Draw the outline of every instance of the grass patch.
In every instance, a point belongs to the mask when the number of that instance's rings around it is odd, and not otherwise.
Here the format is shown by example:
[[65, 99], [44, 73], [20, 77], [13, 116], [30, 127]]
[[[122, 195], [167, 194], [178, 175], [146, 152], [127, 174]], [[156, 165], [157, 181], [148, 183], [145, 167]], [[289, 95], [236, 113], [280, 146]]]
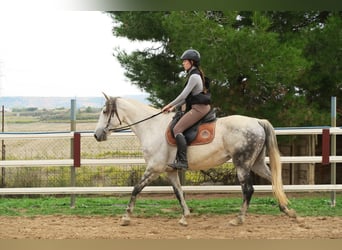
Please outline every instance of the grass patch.
[[[27, 216], [50, 215], [70, 215], [87, 216], [91, 215], [108, 216], [123, 215], [130, 197], [76, 197], [76, 208], [70, 209], [70, 197], [53, 197], [45, 196], [37, 198], [0, 198], [0, 216]], [[329, 197], [311, 197], [291, 198], [291, 208], [295, 209], [300, 216], [342, 216], [342, 196], [339, 194], [335, 208], [331, 207]], [[239, 212], [241, 202], [241, 198], [210, 198], [206, 199], [187, 199], [188, 207], [192, 210], [192, 215], [220, 215], [235, 214]], [[142, 197], [137, 200], [134, 212], [135, 216], [144, 217], [148, 217], [159, 216], [172, 218], [179, 217], [181, 213], [181, 209], [176, 199], [150, 199]], [[266, 197], [257, 197], [252, 199], [249, 211], [250, 214], [262, 214], [275, 215], [280, 214], [277, 203], [274, 198]]]

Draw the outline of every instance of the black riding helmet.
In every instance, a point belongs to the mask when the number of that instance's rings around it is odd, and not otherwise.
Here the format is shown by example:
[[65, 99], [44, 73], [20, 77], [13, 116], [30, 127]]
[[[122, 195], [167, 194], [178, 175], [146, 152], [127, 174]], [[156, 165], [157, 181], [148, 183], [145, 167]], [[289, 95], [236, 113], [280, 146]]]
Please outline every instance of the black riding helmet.
[[189, 60], [194, 61], [198, 66], [200, 63], [200, 54], [197, 50], [191, 49], [187, 49], [189, 50], [184, 51], [181, 57], [181, 60]]

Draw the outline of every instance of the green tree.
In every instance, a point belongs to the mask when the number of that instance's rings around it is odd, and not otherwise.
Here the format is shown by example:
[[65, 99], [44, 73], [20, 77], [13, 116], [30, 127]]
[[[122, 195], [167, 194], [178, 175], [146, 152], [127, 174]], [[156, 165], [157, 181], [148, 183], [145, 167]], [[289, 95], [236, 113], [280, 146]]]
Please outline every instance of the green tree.
[[[325, 22], [311, 28], [311, 30], [307, 32], [308, 45], [304, 48], [304, 54], [307, 59], [312, 62], [311, 70], [306, 71], [298, 85], [301, 89], [301, 92], [305, 94], [309, 103], [319, 105], [322, 109], [329, 110], [330, 106], [330, 97], [333, 96], [342, 97], [342, 17], [336, 13], [330, 15]], [[342, 103], [341, 98], [337, 98], [341, 107]]]
[[[341, 18], [339, 14], [333, 15], [327, 12], [272, 12], [200, 11], [173, 11], [171, 12], [110, 12], [116, 23], [113, 35], [124, 36], [132, 40], [146, 40], [156, 42], [155, 46], [128, 54], [123, 51], [117, 51], [116, 56], [126, 70], [126, 75], [133, 83], [149, 93], [152, 104], [160, 107], [174, 98], [184, 86], [184, 80], [180, 74], [182, 70], [179, 57], [185, 49], [192, 48], [201, 51], [203, 70], [213, 81], [212, 87], [213, 105], [219, 108], [221, 115], [240, 114], [269, 119], [275, 126], [321, 125], [329, 120], [327, 105], [330, 101], [322, 98], [334, 93], [340, 91], [341, 39]], [[334, 58], [334, 66], [327, 67], [328, 58]], [[321, 84], [323, 79], [329, 82], [329, 90]], [[334, 79], [325, 79], [332, 74]], [[312, 49], [324, 50], [318, 53]], [[246, 77], [247, 81], [240, 81]]]

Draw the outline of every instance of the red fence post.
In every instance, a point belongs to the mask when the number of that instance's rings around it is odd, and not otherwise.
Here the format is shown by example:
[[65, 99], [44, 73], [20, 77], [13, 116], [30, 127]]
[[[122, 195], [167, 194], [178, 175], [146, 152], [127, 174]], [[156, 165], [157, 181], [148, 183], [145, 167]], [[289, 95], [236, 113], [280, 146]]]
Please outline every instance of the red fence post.
[[326, 165], [330, 164], [330, 130], [328, 129], [323, 129], [322, 134], [322, 165]]
[[80, 133], [76, 133], [78, 132], [74, 133], [73, 147], [73, 151], [74, 167], [80, 167], [81, 165], [81, 137]]

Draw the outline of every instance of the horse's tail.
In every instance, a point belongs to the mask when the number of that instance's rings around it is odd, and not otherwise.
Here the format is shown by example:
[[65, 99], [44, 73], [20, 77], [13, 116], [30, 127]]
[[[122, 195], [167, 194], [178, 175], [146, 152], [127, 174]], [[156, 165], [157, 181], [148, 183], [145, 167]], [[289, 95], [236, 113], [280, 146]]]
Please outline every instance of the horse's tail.
[[281, 206], [285, 206], [288, 204], [288, 200], [286, 194], [285, 194], [283, 189], [282, 174], [282, 167], [280, 159], [280, 155], [277, 141], [274, 129], [271, 123], [267, 120], [262, 119], [264, 120], [259, 120], [260, 125], [262, 125], [264, 129], [266, 134], [266, 138], [265, 140], [266, 144], [266, 148], [269, 156], [272, 179], [272, 185], [274, 194], [278, 201]]

